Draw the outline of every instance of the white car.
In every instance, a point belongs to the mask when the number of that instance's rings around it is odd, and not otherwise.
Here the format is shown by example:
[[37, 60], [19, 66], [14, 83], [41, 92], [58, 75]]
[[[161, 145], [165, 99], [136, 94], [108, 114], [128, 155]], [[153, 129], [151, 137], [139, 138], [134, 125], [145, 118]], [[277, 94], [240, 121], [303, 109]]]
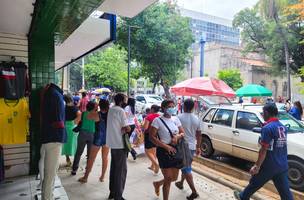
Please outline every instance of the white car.
[[[216, 151], [222, 152], [240, 158], [253, 162], [257, 161], [259, 148], [260, 128], [264, 122], [262, 115], [262, 106], [257, 105], [251, 106], [232, 105], [234, 106], [213, 107], [209, 108], [206, 113], [202, 116], [201, 120], [203, 121], [202, 133], [203, 137], [201, 146], [202, 152], [202, 156], [209, 157]], [[288, 174], [291, 187], [300, 191], [304, 191], [304, 125], [283, 110], [279, 109], [278, 119], [288, 128], [287, 146], [288, 144], [288, 159], [289, 169]]]
[[136, 101], [142, 103], [140, 104], [144, 104], [143, 110], [145, 110], [147, 108], [151, 108], [151, 106], [155, 104], [156, 105], [161, 106], [161, 102], [163, 101], [162, 97], [158, 96], [159, 95], [148, 94], [144, 94], [142, 95], [136, 95], [135, 97]]

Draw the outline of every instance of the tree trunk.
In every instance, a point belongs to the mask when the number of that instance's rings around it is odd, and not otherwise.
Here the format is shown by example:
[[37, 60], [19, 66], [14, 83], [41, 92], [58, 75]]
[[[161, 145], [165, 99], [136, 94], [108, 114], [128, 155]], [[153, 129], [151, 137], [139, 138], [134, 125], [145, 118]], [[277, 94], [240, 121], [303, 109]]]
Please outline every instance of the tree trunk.
[[155, 94], [155, 90], [157, 83], [153, 83], [152, 93]]
[[290, 68], [290, 59], [288, 43], [287, 39], [284, 33], [283, 28], [280, 23], [278, 18], [276, 17], [275, 16], [275, 21], [278, 27], [279, 34], [280, 34], [283, 40], [284, 46], [285, 62], [286, 66], [287, 78], [287, 98], [290, 99], [291, 99], [291, 85]]
[[166, 97], [167, 99], [171, 99], [171, 95], [169, 90], [170, 90], [169, 86], [165, 83], [164, 82], [161, 78], [161, 83], [160, 83], [163, 88], [165, 92]]

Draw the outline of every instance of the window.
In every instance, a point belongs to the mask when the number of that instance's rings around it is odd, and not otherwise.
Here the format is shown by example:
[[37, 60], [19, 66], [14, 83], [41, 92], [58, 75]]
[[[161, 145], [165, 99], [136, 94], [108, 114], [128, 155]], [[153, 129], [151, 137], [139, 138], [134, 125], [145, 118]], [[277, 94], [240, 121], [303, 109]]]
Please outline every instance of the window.
[[236, 127], [236, 128], [243, 129], [247, 130], [252, 131], [253, 128], [257, 127], [261, 127], [262, 123], [260, 121], [257, 117], [256, 114], [247, 112], [238, 112], [237, 116]]
[[215, 109], [211, 109], [205, 117], [204, 116], [203, 122], [205, 122], [209, 123], [210, 122], [215, 111]]
[[138, 96], [137, 95], [136, 100], [143, 103], [146, 103], [146, 101], [144, 97], [142, 96]]
[[226, 126], [230, 126], [232, 125], [232, 121], [234, 112], [233, 110], [219, 109], [218, 108], [217, 112], [214, 117], [212, 121], [212, 123]]

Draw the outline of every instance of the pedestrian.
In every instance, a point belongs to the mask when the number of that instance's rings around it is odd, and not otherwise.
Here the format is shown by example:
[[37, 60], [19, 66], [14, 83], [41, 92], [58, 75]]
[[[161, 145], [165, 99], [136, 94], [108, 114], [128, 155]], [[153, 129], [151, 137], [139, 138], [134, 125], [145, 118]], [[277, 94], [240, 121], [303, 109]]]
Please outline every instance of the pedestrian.
[[285, 108], [287, 113], [288, 112], [290, 111], [292, 106], [291, 105], [291, 100], [289, 99], [287, 99], [285, 103]]
[[[135, 104], [136, 102], [134, 98], [128, 98], [127, 106], [124, 108], [126, 116], [127, 116], [127, 124], [131, 129], [128, 133], [128, 134], [130, 138], [132, 134], [135, 129]], [[137, 154], [133, 147], [131, 150], [131, 154], [134, 160], [136, 160]]]
[[83, 153], [85, 147], [87, 146], [87, 156], [89, 156], [90, 150], [93, 142], [95, 130], [95, 122], [99, 122], [99, 117], [97, 112], [95, 103], [91, 101], [89, 101], [86, 107], [86, 111], [83, 112], [81, 118], [81, 126], [77, 141], [77, 148], [73, 163], [71, 175], [76, 175], [76, 173], [78, 169], [81, 156]]
[[77, 146], [77, 136], [79, 135], [73, 132], [73, 128], [74, 128], [76, 123], [77, 125], [81, 119], [81, 113], [78, 109], [77, 106], [74, 105], [73, 98], [71, 95], [67, 94], [65, 95], [64, 96], [64, 101], [66, 102], [65, 111], [65, 127], [67, 134], [67, 141], [64, 145], [63, 143], [62, 151], [62, 155], [66, 155], [66, 162], [69, 167], [72, 165], [71, 161], [69, 156], [74, 156], [76, 152]]
[[75, 106], [79, 107], [80, 99], [81, 99], [78, 92], [75, 92], [73, 97], [73, 101]]
[[181, 125], [180, 121], [177, 117], [173, 118], [172, 115], [176, 114], [176, 110], [175, 105], [173, 100], [164, 100], [161, 105], [161, 107], [164, 113], [161, 117], [155, 118], [152, 123], [150, 131], [150, 139], [157, 147], [156, 153], [158, 160], [164, 179], [154, 182], [153, 183], [156, 195], [159, 196], [160, 188], [163, 184], [163, 199], [168, 200], [169, 198], [170, 187], [172, 182], [176, 181], [178, 177], [179, 171], [182, 167], [182, 160], [176, 158], [174, 155], [176, 152], [176, 146], [178, 142], [184, 135], [184, 131]]
[[79, 103], [79, 108], [81, 112], [85, 112], [86, 111], [86, 107], [89, 101], [89, 97], [88, 97], [86, 92], [82, 92], [82, 97]]
[[143, 119], [145, 119], [151, 112], [151, 108], [146, 108], [144, 114], [143, 115]]
[[108, 199], [120, 200], [124, 199], [122, 196], [124, 189], [126, 180], [127, 170], [127, 159], [128, 151], [125, 150], [123, 139], [123, 134], [130, 132], [131, 128], [128, 125], [126, 116], [123, 108], [127, 101], [127, 97], [123, 94], [117, 93], [114, 98], [115, 105], [109, 109], [107, 123], [106, 138], [106, 142], [107, 146], [111, 149], [111, 156], [110, 177], [110, 181], [109, 185], [110, 193]]
[[106, 132], [107, 118], [109, 107], [109, 103], [108, 101], [104, 99], [100, 99], [99, 103], [99, 107], [100, 111], [98, 112], [100, 121], [96, 123], [96, 128], [94, 136], [93, 144], [91, 148], [86, 168], [85, 175], [78, 180], [79, 182], [86, 183], [89, 175], [91, 171], [97, 155], [100, 149], [101, 149], [102, 162], [102, 166], [101, 175], [99, 179], [100, 182], [104, 182], [104, 179], [108, 164], [108, 157], [109, 149], [107, 145], [106, 144]]
[[177, 114], [180, 114], [182, 111], [182, 102], [181, 98], [178, 98], [177, 105], [178, 110], [177, 108]]
[[295, 101], [292, 107], [289, 112], [289, 114], [290, 114], [295, 118], [298, 120], [302, 120], [303, 110], [302, 106], [300, 102], [301, 101]]
[[282, 200], [293, 200], [293, 197], [290, 191], [288, 179], [288, 172], [287, 149], [287, 128], [281, 123], [277, 117], [278, 113], [278, 109], [274, 103], [269, 103], [271, 104], [266, 104], [263, 108], [263, 117], [266, 122], [262, 128], [261, 133], [261, 137], [259, 154], [258, 159], [254, 165], [250, 170], [251, 178], [248, 186], [240, 193], [236, 191], [234, 193], [235, 197], [239, 200], [249, 200], [251, 196], [265, 184], [270, 180], [272, 180]]
[[[194, 101], [191, 99], [186, 99], [184, 102], [184, 113], [179, 115], [178, 116], [179, 119], [185, 131], [185, 140], [187, 141], [192, 155], [191, 160], [193, 160], [193, 157], [195, 153], [199, 156], [201, 153], [200, 146], [202, 137], [201, 134], [201, 125], [199, 119], [193, 114], [194, 106]], [[181, 169], [182, 173], [181, 181], [175, 183], [175, 184], [178, 188], [182, 190], [183, 188], [183, 183], [185, 178], [192, 191], [191, 195], [186, 197], [189, 200], [195, 199], [199, 197], [199, 195], [194, 185], [194, 181], [193, 180], [191, 164], [189, 165], [191, 166], [187, 166]]]
[[151, 107], [150, 114], [148, 114], [144, 120], [144, 126], [143, 124], [144, 132], [144, 140], [145, 152], [147, 156], [151, 162], [151, 166], [147, 168], [151, 170], [156, 174], [159, 172], [159, 166], [157, 161], [156, 152], [156, 147], [151, 141], [149, 137], [149, 133], [151, 126], [152, 123], [154, 119], [160, 116], [158, 113], [160, 109], [161, 108], [157, 105], [152, 105]]

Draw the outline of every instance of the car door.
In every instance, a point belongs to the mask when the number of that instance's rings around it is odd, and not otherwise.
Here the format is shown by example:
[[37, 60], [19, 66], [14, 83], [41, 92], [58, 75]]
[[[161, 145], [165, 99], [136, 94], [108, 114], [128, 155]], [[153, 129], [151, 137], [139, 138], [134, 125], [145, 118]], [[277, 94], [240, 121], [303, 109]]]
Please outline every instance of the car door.
[[258, 156], [259, 146], [258, 142], [260, 135], [260, 133], [256, 133], [251, 130], [256, 127], [261, 127], [262, 124], [258, 117], [257, 117], [255, 113], [243, 111], [237, 111], [237, 114], [235, 124], [235, 128], [233, 131], [233, 147], [232, 151], [234, 156], [242, 158], [251, 161], [255, 162], [257, 160]]
[[215, 114], [212, 119], [210, 123], [207, 123], [205, 128], [204, 131], [208, 132], [212, 139], [212, 144], [214, 149], [228, 154], [232, 154], [232, 130], [233, 132], [232, 123], [234, 115], [234, 111], [233, 110], [218, 108], [220, 109], [217, 109]]

